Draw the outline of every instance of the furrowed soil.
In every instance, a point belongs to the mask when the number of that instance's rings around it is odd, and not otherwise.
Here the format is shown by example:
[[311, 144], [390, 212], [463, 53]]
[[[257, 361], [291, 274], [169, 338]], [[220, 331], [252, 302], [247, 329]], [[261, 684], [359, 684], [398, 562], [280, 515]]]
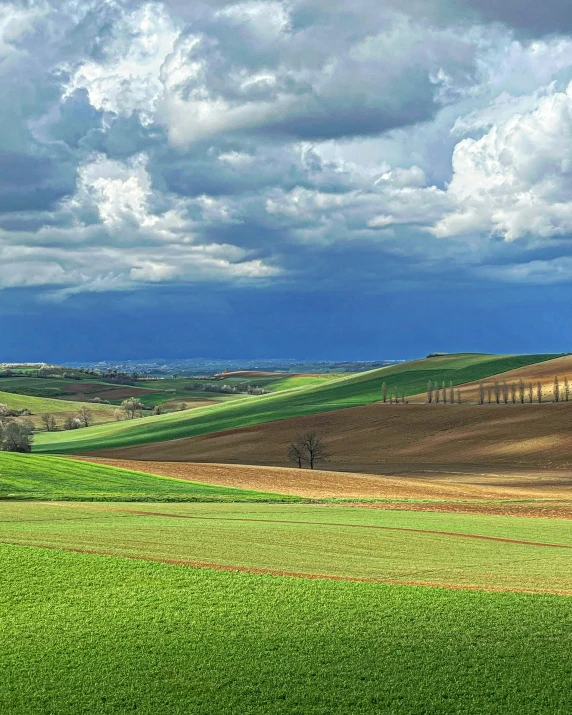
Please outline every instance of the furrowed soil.
[[452, 475], [457, 479], [496, 486], [520, 486], [525, 489], [542, 474], [541, 481], [552, 488], [572, 488], [572, 402], [555, 404], [511, 405], [375, 404], [228, 430], [200, 436], [123, 448], [93, 452], [93, 456], [152, 461], [226, 463], [277, 466], [287, 466], [286, 452], [288, 446], [298, 433], [316, 429], [330, 453], [327, 470], [409, 477], [430, 477]]
[[[386, 477], [372, 474], [344, 473], [320, 470], [305, 470], [271, 467], [114, 459], [94, 457], [78, 457], [83, 460], [143, 472], [216, 485], [314, 498], [404, 499], [462, 501], [503, 500], [563, 500], [564, 505], [571, 496], [572, 478], [566, 479], [557, 472], [532, 472], [516, 475], [486, 472], [475, 474], [426, 474], [418, 473], [411, 476]], [[552, 504], [543, 504], [548, 508]]]

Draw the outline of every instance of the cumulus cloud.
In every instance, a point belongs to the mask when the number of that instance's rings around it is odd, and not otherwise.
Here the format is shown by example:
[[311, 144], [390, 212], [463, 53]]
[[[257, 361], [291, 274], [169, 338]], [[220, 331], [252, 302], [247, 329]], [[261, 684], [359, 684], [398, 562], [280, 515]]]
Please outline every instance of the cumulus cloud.
[[[223, 281], [232, 284], [311, 279], [318, 263], [331, 268], [339, 251], [354, 251], [352, 262], [345, 256], [339, 268], [357, 275], [360, 259], [370, 267], [373, 245], [381, 262], [391, 256], [433, 276], [446, 261], [485, 281], [568, 280], [569, 270], [552, 271], [555, 261], [567, 266], [567, 236], [572, 233], [571, 171], [572, 37], [567, 34], [566, 14], [557, 28], [558, 0], [545, 2], [542, 28], [561, 31], [558, 36], [527, 38], [512, 3], [491, 6], [484, 0], [327, 0], [233, 0], [163, 1], [29, 0], [0, 6], [0, 91], [6, 99], [0, 110], [0, 287], [43, 286], [60, 294], [125, 289], [172, 282]], [[555, 246], [557, 257], [530, 260], [529, 246]], [[528, 9], [519, 15], [532, 19], [537, 8]], [[321, 262], [307, 259], [318, 250]], [[502, 266], [494, 260], [504, 250]]]

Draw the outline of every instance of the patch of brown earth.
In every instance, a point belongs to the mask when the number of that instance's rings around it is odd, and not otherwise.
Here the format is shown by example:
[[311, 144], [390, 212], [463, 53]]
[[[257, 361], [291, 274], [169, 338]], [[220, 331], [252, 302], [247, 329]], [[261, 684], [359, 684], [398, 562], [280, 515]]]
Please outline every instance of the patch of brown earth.
[[374, 404], [213, 433], [194, 437], [117, 449], [94, 452], [95, 456], [154, 461], [171, 461], [287, 466], [286, 450], [297, 433], [312, 429], [318, 431], [331, 454], [327, 470], [374, 474], [416, 476], [470, 473], [472, 479], [481, 472], [487, 484], [502, 486], [509, 481], [514, 487], [515, 476], [523, 474], [523, 487], [529, 481], [526, 472], [561, 471], [560, 486], [572, 489], [572, 402], [542, 405], [438, 405], [416, 404], [402, 405]]
[[568, 482], [562, 484], [562, 475], [555, 473], [532, 473], [515, 475], [488, 473], [466, 474], [443, 474], [439, 472], [407, 476], [381, 476], [373, 474], [347, 473], [318, 470], [302, 470], [290, 468], [197, 463], [126, 460], [92, 457], [73, 457], [79, 459], [154, 474], [210, 484], [313, 498], [429, 499], [458, 501], [466, 500], [537, 499], [547, 498], [564, 500], [572, 495]]

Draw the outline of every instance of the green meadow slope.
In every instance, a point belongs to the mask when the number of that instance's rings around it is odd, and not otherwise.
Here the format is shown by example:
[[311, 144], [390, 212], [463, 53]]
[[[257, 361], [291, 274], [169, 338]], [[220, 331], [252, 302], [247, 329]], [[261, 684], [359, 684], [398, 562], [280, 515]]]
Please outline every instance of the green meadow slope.
[[257, 501], [298, 501], [296, 497], [291, 497], [233, 488], [216, 486], [113, 467], [48, 456], [22, 455], [0, 452], [0, 500], [71, 500], [184, 501], [202, 500]]
[[250, 397], [194, 410], [190, 413], [167, 414], [148, 419], [110, 424], [72, 432], [43, 434], [36, 437], [35, 452], [66, 453], [81, 452], [172, 440], [257, 424], [374, 403], [380, 399], [382, 382], [406, 395], [417, 394], [425, 389], [428, 380], [452, 382], [457, 385], [554, 358], [556, 355], [513, 355], [503, 356], [474, 354], [464, 354], [424, 359], [328, 381], [324, 383], [257, 397]]
[[78, 409], [79, 407], [86, 406], [95, 411], [111, 412], [109, 405], [104, 405], [91, 403], [59, 400], [59, 399], [36, 397], [7, 392], [0, 391], [0, 404], [6, 404], [9, 409], [16, 410], [28, 409], [34, 414], [71, 412]]
[[570, 664], [572, 599], [558, 596], [455, 591], [220, 572], [120, 558], [0, 544], [2, 587], [0, 591], [0, 670], [0, 712], [16, 715], [75, 715], [79, 713], [177, 713], [273, 715], [432, 714], [496, 715], [500, 713], [559, 714], [569, 713], [572, 668]]

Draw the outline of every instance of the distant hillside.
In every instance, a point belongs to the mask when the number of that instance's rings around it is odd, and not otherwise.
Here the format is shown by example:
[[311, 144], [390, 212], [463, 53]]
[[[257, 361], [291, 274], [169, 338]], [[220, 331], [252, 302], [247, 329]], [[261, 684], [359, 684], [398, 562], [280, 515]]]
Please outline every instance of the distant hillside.
[[382, 382], [406, 395], [413, 395], [425, 389], [428, 380], [451, 381], [457, 385], [527, 365], [551, 359], [555, 355], [510, 355], [506, 356], [462, 354], [424, 359], [328, 381], [322, 384], [307, 386], [268, 395], [239, 399], [229, 403], [196, 409], [189, 413], [179, 413], [159, 416], [147, 419], [99, 426], [70, 433], [53, 433], [38, 436], [34, 451], [62, 453], [99, 450], [172, 440], [290, 418], [370, 404], [380, 400]]

